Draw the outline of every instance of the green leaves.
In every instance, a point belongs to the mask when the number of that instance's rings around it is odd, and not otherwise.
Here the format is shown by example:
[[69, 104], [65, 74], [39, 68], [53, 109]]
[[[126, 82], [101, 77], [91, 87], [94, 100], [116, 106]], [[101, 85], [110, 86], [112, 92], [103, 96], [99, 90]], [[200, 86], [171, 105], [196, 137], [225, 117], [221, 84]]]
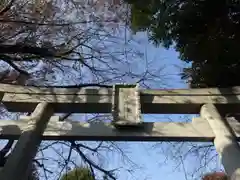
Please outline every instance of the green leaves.
[[[174, 45], [176, 50], [180, 53], [179, 58], [186, 62], [191, 62], [194, 64], [191, 68], [185, 69], [182, 75], [182, 79], [191, 79], [191, 87], [210, 87], [208, 86], [226, 87], [240, 85], [240, 80], [236, 79], [240, 74], [240, 54], [238, 49], [240, 42], [240, 4], [233, 1], [221, 0], [217, 2], [209, 0], [161, 0], [143, 1], [125, 0], [132, 5], [132, 28], [135, 32], [145, 30], [150, 32], [149, 40], [155, 44], [156, 46], [161, 45], [167, 48]], [[184, 75], [185, 72], [189, 73]]]
[[80, 168], [76, 168], [70, 171], [64, 175], [62, 176], [60, 180], [95, 180], [94, 177], [91, 172], [90, 169], [89, 169], [86, 167], [78, 167]]

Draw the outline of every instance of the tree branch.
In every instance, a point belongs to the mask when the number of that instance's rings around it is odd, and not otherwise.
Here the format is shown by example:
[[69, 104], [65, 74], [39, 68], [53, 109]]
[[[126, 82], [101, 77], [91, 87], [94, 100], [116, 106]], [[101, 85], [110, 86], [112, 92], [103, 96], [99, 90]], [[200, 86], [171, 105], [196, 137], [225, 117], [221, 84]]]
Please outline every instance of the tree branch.
[[15, 1], [16, 0], [11, 0], [9, 4], [4, 8], [0, 11], [0, 16], [4, 15], [4, 13], [6, 13], [9, 9], [10, 11], [10, 9]]
[[0, 167], [3, 167], [5, 163], [7, 158], [6, 155], [9, 151], [10, 153], [10, 150], [14, 143], [14, 140], [8, 140], [8, 143], [1, 149], [0, 154]]
[[[61, 86], [35, 86], [33, 85], [31, 86], [43, 88], [47, 87], [54, 88], [78, 88], [91, 87], [95, 87], [108, 88], [112, 88], [112, 85], [108, 85], [95, 83], [88, 83], [84, 84], [79, 84], [73, 85], [69, 85], [63, 86], [65, 85]], [[67, 114], [65, 117], [65, 114], [62, 118], [64, 119], [69, 118], [67, 117], [73, 113], [71, 113]]]
[[[98, 20], [100, 21], [80, 21], [76, 22], [64, 23], [51, 23], [53, 22], [47, 23], [40, 23], [27, 21], [21, 20], [12, 20], [0, 19], [0, 22], [3, 23], [16, 23], [30, 25], [46, 26], [60, 26], [58, 27], [68, 26], [80, 24], [84, 24], [91, 23], [96, 22], [94, 23], [101, 22], [103, 21]], [[116, 22], [113, 20], [106, 20], [104, 22]]]
[[38, 55], [42, 57], [54, 57], [56, 54], [56, 50], [51, 49], [51, 50], [48, 48], [42, 47], [30, 46], [25, 44], [19, 43], [18, 43], [14, 45], [5, 45], [1, 44], [0, 47], [0, 54], [12, 54], [16, 53], [27, 54], [33, 54]]
[[36, 163], [37, 166], [41, 168], [45, 171], [51, 174], [53, 173], [53, 172], [46, 168], [45, 169], [45, 165], [44, 164], [39, 162], [38, 160], [34, 159], [33, 162]]
[[86, 145], [79, 143], [81, 144], [77, 144], [77, 146], [87, 149], [93, 152], [97, 152], [98, 150], [101, 146], [103, 142], [100, 142], [98, 146], [94, 148], [89, 148], [91, 147], [85, 146]]
[[75, 142], [71, 142], [73, 147], [74, 147], [74, 148], [83, 159], [84, 161], [96, 169], [102, 172], [109, 177], [114, 180], [116, 180], [116, 179], [112, 174], [111, 172], [113, 171], [108, 171], [102, 168], [86, 157], [86, 155], [81, 151], [79, 147]]
[[10, 57], [6, 55], [0, 55], [0, 59], [8, 64], [12, 67], [17, 71], [22, 74], [28, 76], [30, 75], [28, 72], [21, 69], [15, 64], [11, 61], [15, 60]]

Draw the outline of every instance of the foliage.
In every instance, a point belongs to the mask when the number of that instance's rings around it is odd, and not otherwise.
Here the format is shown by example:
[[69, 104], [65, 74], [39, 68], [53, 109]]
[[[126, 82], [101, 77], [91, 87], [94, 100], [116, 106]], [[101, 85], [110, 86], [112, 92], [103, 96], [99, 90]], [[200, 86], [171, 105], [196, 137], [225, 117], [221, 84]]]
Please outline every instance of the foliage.
[[157, 45], [162, 45], [167, 48], [173, 45], [180, 54], [180, 58], [186, 62], [192, 62], [192, 67], [184, 69], [182, 76], [183, 79], [190, 79], [191, 87], [227, 87], [236, 85], [240, 85], [240, 81], [237, 77], [239, 76], [240, 68], [239, 62], [240, 60], [240, 55], [238, 51], [238, 45], [240, 41], [240, 8], [238, 0], [230, 0], [232, 1], [221, 0], [217, 2], [209, 0], [198, 0], [194, 1], [190, 0], [157, 0], [147, 1], [125, 0], [132, 5], [131, 15], [132, 29], [135, 31], [147, 30], [149, 33], [149, 39]]
[[94, 180], [94, 176], [92, 174], [90, 169], [86, 167], [80, 167], [76, 168], [68, 172], [62, 176], [60, 180]]
[[228, 180], [229, 179], [225, 173], [221, 172], [213, 172], [215, 173], [206, 174], [203, 178], [202, 180]]

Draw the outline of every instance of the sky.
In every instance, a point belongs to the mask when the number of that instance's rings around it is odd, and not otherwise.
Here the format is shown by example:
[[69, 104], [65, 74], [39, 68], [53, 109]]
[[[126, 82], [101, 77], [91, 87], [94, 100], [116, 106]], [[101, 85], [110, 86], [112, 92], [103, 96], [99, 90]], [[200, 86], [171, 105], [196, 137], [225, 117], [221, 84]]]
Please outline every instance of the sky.
[[[133, 172], [128, 172], [127, 170], [130, 164], [124, 162], [121, 156], [115, 152], [106, 152], [105, 157], [102, 163], [105, 167], [110, 169], [119, 168], [119, 170], [117, 174], [118, 180], [158, 180], [164, 178], [164, 180], [190, 180], [191, 178], [186, 178], [186, 174], [184, 173], [183, 168], [187, 171], [192, 170], [192, 167], [198, 165], [194, 158], [188, 158], [184, 163], [184, 167], [181, 163], [178, 167], [175, 161], [170, 158], [166, 154], [166, 150], [170, 147], [168, 143], [154, 142], [121, 142], [117, 144], [126, 151], [128, 156], [137, 166], [132, 166]], [[173, 49], [167, 50], [161, 47], [155, 47], [150, 43], [148, 41], [147, 34], [143, 32], [131, 36], [137, 46], [144, 54], [144, 58], [151, 61], [151, 67], [156, 67], [163, 66], [164, 68], [161, 72], [162, 78], [156, 82], [149, 85], [154, 89], [169, 88], [173, 89], [184, 88], [188, 88], [187, 84], [180, 78], [179, 74], [182, 68], [186, 66], [186, 64], [179, 60], [177, 52]], [[183, 115], [143, 115], [144, 121], [169, 121], [169, 118], [174, 121], [183, 121], [187, 118]], [[56, 154], [56, 149], [60, 149], [60, 146], [55, 146], [45, 152], [45, 157], [50, 157]], [[140, 69], [145, 67], [137, 60], [133, 62], [132, 67], [137, 67]], [[218, 169], [221, 168], [216, 157], [211, 166]], [[48, 162], [47, 166], [53, 169], [60, 169], [55, 165]], [[64, 81], [61, 75], [55, 81], [57, 84], [60, 80]], [[69, 150], [63, 148], [62, 155], [67, 153]], [[79, 115], [71, 118], [72, 119], [79, 120]], [[82, 161], [76, 156], [77, 161], [80, 162]], [[50, 179], [57, 179], [54, 176]], [[85, 142], [88, 144], [94, 142]]]
[[[184, 178], [184, 174], [177, 171], [173, 172], [174, 163], [170, 161], [163, 165], [160, 165], [166, 157], [166, 156], [156, 149], [152, 148], [151, 150], [151, 145], [153, 145], [156, 143], [135, 143], [133, 149], [136, 149], [133, 154], [133, 158], [140, 162], [145, 169], [139, 171], [138, 174], [141, 175], [135, 179], [139, 179], [146, 176], [146, 180], [156, 180], [164, 178], [165, 180], [169, 180], [178, 179]], [[164, 88], [187, 88], [186, 84], [180, 79], [179, 74], [181, 69], [179, 69], [185, 65], [178, 58], [178, 53], [173, 50], [174, 49], [167, 50], [163, 48], [159, 47], [157, 48], [150, 44], [148, 41], [146, 33], [137, 33], [136, 37], [142, 45], [146, 50], [146, 55], [148, 59], [154, 59], [154, 65], [159, 66], [164, 64], [166, 68], [164, 70], [167, 75], [167, 81], [163, 83], [167, 83]], [[145, 121], [155, 121], [157, 120], [145, 115]], [[163, 88], [161, 81], [159, 84], [155, 84], [153, 88]], [[159, 118], [162, 116], [158, 116]], [[145, 172], [145, 176], [143, 175]], [[124, 178], [120, 178], [123, 180]], [[131, 177], [128, 178], [131, 179]], [[163, 119], [165, 118], [160, 118]]]
[[[107, 168], [111, 169], [120, 167], [120, 170], [118, 174], [118, 180], [157, 180], [161, 179], [168, 180], [190, 180], [189, 175], [186, 179], [186, 175], [183, 170], [190, 171], [196, 166], [198, 165], [195, 157], [191, 156], [182, 164], [178, 166], [180, 168], [175, 168], [177, 161], [173, 161], [169, 156], [166, 156], [166, 152], [174, 154], [174, 150], [167, 148], [176, 146], [176, 149], [181, 146], [181, 143], [170, 145], [168, 143], [130, 142], [122, 142], [117, 144], [125, 151], [128, 152], [129, 157], [137, 166], [137, 170], [134, 166], [133, 169], [136, 171], [130, 172], [125, 171], [129, 168], [129, 163], [124, 164], [121, 156], [113, 152], [106, 152], [105, 155], [106, 159], [101, 162]], [[179, 60], [177, 51], [176, 53], [174, 49], [167, 50], [161, 47], [155, 47], [148, 42], [147, 34], [143, 32], [134, 35], [127, 33], [128, 39], [131, 35], [131, 46], [143, 52], [143, 61], [134, 57], [125, 57], [127, 58], [131, 58], [131, 63], [128, 67], [126, 63], [122, 65], [122, 69], [134, 71], [140, 71], [144, 70], [145, 66], [144, 62], [146, 61], [150, 62], [151, 70], [155, 72], [160, 67], [164, 67], [161, 72], [160, 71], [158, 80], [149, 84], [151, 88], [155, 89], [168, 88], [174, 89], [183, 88], [188, 88], [187, 84], [180, 78], [179, 74], [182, 68], [186, 66], [186, 64]], [[144, 115], [143, 117], [144, 121], [169, 121], [169, 118], [174, 121], [185, 121], [187, 117], [183, 115]], [[53, 78], [49, 77], [49, 79], [53, 79], [50, 84], [66, 84], [69, 80], [69, 78], [74, 79], [73, 77], [66, 76], [57, 76]], [[56, 150], [61, 149], [61, 155], [65, 155], [68, 151], [60, 146], [55, 146], [45, 152], [45, 156], [50, 157], [56, 155]], [[109, 51], [113, 51], [117, 48], [124, 48], [124, 41], [120, 41], [112, 44], [109, 40], [106, 44]], [[221, 168], [216, 156], [210, 167], [209, 171], [213, 168]], [[188, 149], [188, 144], [184, 144], [184, 148], [179, 148], [179, 152], [184, 151]], [[56, 164], [47, 164], [53, 171], [57, 168]], [[88, 72], [83, 70], [82, 69], [81, 73], [88, 77]], [[75, 77], [80, 76], [80, 72], [79, 72], [75, 72]], [[128, 79], [128, 81], [134, 83], [135, 79]], [[76, 120], [79, 119], [79, 116], [71, 117]], [[77, 159], [77, 162], [82, 161], [76, 156], [73, 157]], [[121, 79], [117, 79], [118, 83], [123, 81]], [[123, 35], [124, 31], [119, 32], [119, 34]], [[209, 154], [215, 155], [215, 151]], [[43, 66], [43, 64], [39, 64], [39, 66]], [[70, 18], [75, 15], [70, 15]], [[85, 143], [90, 144], [90, 141]], [[96, 43], [95, 41], [90, 43]], [[115, 65], [119, 67], [119, 64]], [[127, 67], [130, 69], [125, 69]]]
[[[171, 160], [161, 149], [166, 149], [170, 147], [167, 143], [155, 142], [125, 142], [120, 144], [129, 151], [129, 156], [131, 160], [140, 166], [139, 169], [136, 169], [133, 174], [127, 172], [123, 169], [118, 176], [119, 180], [157, 180], [161, 179], [168, 180], [185, 180], [194, 179], [189, 175], [187, 176], [182, 168], [185, 168], [185, 171], [192, 171], [200, 166], [194, 157], [188, 157], [186, 161], [182, 161], [184, 165], [180, 164], [177, 169], [176, 161]], [[146, 33], [142, 32], [133, 36], [134, 40], [141, 44], [141, 48], [145, 53], [145, 58], [152, 60], [153, 64], [152, 65], [157, 67], [165, 65], [163, 82], [151, 84], [151, 87], [157, 89], [166, 88], [171, 88], [175, 89], [182, 88], [188, 88], [188, 85], [180, 78], [179, 74], [182, 68], [187, 66], [178, 57], [178, 53], [173, 49], [167, 50], [161, 47], [156, 47], [149, 43]], [[169, 118], [174, 121], [184, 121], [197, 115], [143, 115], [144, 121], [169, 121]], [[210, 169], [206, 168], [205, 170], [211, 172], [212, 170], [211, 168], [216, 169], [220, 169], [221, 167], [218, 157], [215, 157], [215, 152], [210, 153], [209, 159], [213, 156], [213, 160], [210, 164]], [[107, 162], [110, 169], [113, 167], [125, 167], [124, 166], [119, 158], [116, 154]], [[186, 146], [186, 150], [188, 149]]]
[[[174, 171], [175, 163], [169, 159], [165, 164], [166, 155], [156, 148], [154, 148], [155, 142], [143, 142], [145, 143], [138, 142], [134, 143], [130, 142], [130, 151], [132, 152], [130, 156], [133, 161], [143, 167], [139, 169], [132, 175], [127, 173], [122, 172], [118, 180], [129, 180], [133, 179], [140, 180], [158, 180], [162, 179], [167, 180], [185, 180], [184, 172], [178, 169]], [[188, 88], [185, 82], [180, 79], [179, 73], [181, 72], [181, 68], [185, 65], [178, 57], [178, 53], [173, 49], [167, 50], [161, 47], [155, 47], [150, 43], [148, 41], [147, 34], [143, 32], [141, 33], [137, 33], [134, 38], [137, 41], [141, 44], [141, 48], [145, 50], [145, 55], [147, 59], [153, 60], [153, 66], [165, 66], [164, 73], [167, 76], [162, 80], [165, 82], [161, 82], [154, 84], [152, 84], [152, 88], [160, 89], [161, 88], [175, 88], [173, 89], [182, 88]], [[156, 119], [159, 121], [168, 121], [165, 115], [154, 115], [155, 119], [148, 115], [144, 116], [144, 121], [156, 121]], [[170, 118], [178, 120], [179, 115], [172, 115]], [[166, 146], [164, 143], [162, 146]]]
[[[154, 142], [119, 142], [118, 145], [126, 152], [128, 156], [137, 166], [130, 167], [129, 162], [125, 162], [119, 154], [115, 152], [103, 152], [105, 157], [101, 162], [106, 169], [113, 169], [118, 168], [117, 174], [118, 180], [158, 180], [164, 178], [164, 180], [189, 180], [194, 178], [189, 178], [190, 175], [187, 176], [183, 170], [191, 172], [200, 166], [194, 157], [188, 157], [186, 161], [183, 161], [184, 165], [178, 164], [179, 160], [175, 161], [171, 158], [174, 154], [174, 149], [168, 149], [174, 147], [176, 143], [170, 146], [168, 143]], [[137, 42], [139, 47], [144, 53], [145, 58], [151, 61], [153, 67], [164, 66], [163, 72], [164, 78], [160, 81], [151, 84], [151, 88], [159, 89], [164, 88], [172, 88], [176, 89], [181, 88], [188, 88], [186, 83], [182, 81], [179, 75], [181, 68], [187, 65], [179, 60], [177, 52], [173, 49], [166, 50], [166, 49], [159, 47], [155, 47], [148, 42], [146, 33], [141, 32], [133, 36], [134, 42]], [[197, 115], [188, 116], [182, 115], [143, 115], [143, 120], [148, 122], [155, 121], [169, 121], [169, 118], [174, 121], [184, 121]], [[214, 158], [211, 166], [218, 169], [221, 168], [217, 158]], [[188, 151], [187, 143], [185, 147], [181, 147], [178, 153]], [[53, 150], [51, 149], [44, 155], [53, 156]], [[79, 115], [75, 115], [70, 118], [71, 119], [79, 120]], [[84, 143], [94, 145], [94, 142], [86, 142]], [[128, 168], [135, 170], [131, 172], [127, 171]], [[176, 149], [182, 144], [178, 143], [175, 148]], [[78, 162], [82, 161], [76, 156]], [[66, 149], [61, 151], [67, 153]], [[137, 67], [133, 62], [133, 66]], [[215, 151], [211, 154], [215, 155]], [[56, 168], [54, 164], [52, 168]], [[98, 161], [100, 160], [96, 159], [94, 160]]]

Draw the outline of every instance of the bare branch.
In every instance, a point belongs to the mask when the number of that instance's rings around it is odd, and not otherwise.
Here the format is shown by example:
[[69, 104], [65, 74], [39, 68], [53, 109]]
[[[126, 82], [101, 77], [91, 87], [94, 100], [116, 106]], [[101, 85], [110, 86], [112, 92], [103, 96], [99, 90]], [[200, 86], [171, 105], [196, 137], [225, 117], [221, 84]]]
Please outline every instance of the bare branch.
[[0, 154], [0, 167], [3, 167], [5, 163], [7, 158], [6, 155], [6, 154], [10, 152], [12, 145], [13, 147], [14, 141], [15, 140], [8, 140], [8, 143], [1, 149]]
[[[57, 88], [76, 88], [91, 87], [97, 87], [108, 88], [112, 88], [112, 86], [110, 85], [101, 84], [97, 83], [87, 83], [85, 84], [78, 84], [74, 85], [58, 86], [33, 86], [36, 87], [42, 87]], [[62, 117], [64, 119], [65, 119], [71, 115], [72, 113], [68, 114], [67, 115]]]
[[0, 16], [4, 15], [9, 9], [10, 11], [10, 9], [15, 1], [16, 0], [11, 0], [6, 7], [1, 10], [0, 12]]
[[38, 160], [34, 159], [33, 162], [37, 164], [38, 167], [43, 168], [43, 170], [51, 174], [53, 173], [53, 172], [46, 168], [45, 168], [44, 164], [39, 162]]
[[56, 51], [55, 50], [43, 47], [30, 46], [25, 44], [19, 43], [18, 43], [14, 45], [5, 45], [1, 44], [0, 47], [0, 54], [7, 54], [5, 53], [12, 54], [16, 53], [29, 54], [33, 54], [38, 55], [42, 57], [54, 57], [56, 55]]
[[86, 157], [86, 155], [81, 151], [79, 146], [74, 142], [72, 142], [72, 144], [77, 153], [81, 156], [84, 161], [96, 169], [102, 172], [110, 178], [114, 180], [116, 180], [116, 178], [112, 175], [112, 171], [108, 171], [102, 168], [96, 164], [94, 164], [96, 163]]
[[89, 147], [83, 144], [77, 144], [77, 146], [87, 149], [93, 152], [97, 152], [98, 150], [101, 146], [103, 142], [100, 142], [98, 146], [94, 148]]
[[0, 55], [0, 59], [8, 64], [12, 67], [17, 71], [22, 74], [28, 76], [30, 75], [28, 72], [21, 69], [14, 63], [11, 61], [15, 60], [10, 57], [6, 55]]
[[[45, 26], [60, 26], [58, 27], [69, 26], [74, 25], [81, 24], [94, 23], [92, 22], [96, 23], [101, 22], [102, 24], [102, 21], [81, 21], [77, 22], [63, 23], [40, 23], [27, 21], [21, 20], [12, 20], [0, 19], [0, 22], [3, 23], [16, 23], [28, 25], [32, 25]], [[116, 22], [113, 20], [106, 20], [103, 22]]]

